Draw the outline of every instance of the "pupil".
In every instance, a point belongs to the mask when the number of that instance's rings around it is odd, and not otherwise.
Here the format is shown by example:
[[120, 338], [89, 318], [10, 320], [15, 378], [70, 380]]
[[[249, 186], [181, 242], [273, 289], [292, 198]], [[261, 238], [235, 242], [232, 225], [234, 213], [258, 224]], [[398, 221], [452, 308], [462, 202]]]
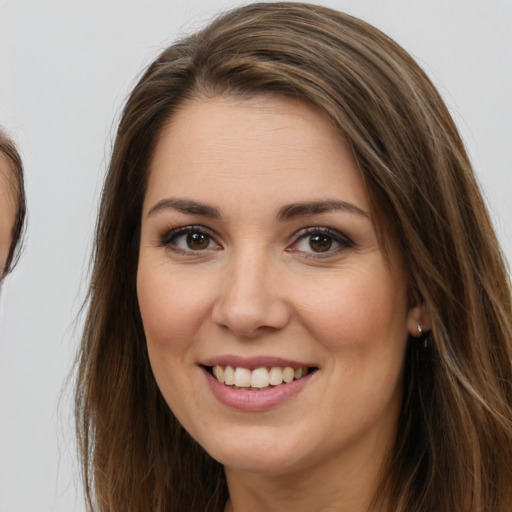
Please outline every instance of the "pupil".
[[323, 252], [327, 251], [331, 248], [332, 244], [332, 240], [330, 237], [323, 235], [315, 235], [311, 236], [309, 244], [312, 250], [316, 252]]
[[190, 249], [195, 250], [206, 249], [209, 243], [209, 238], [207, 235], [200, 233], [189, 233], [187, 236], [187, 244]]

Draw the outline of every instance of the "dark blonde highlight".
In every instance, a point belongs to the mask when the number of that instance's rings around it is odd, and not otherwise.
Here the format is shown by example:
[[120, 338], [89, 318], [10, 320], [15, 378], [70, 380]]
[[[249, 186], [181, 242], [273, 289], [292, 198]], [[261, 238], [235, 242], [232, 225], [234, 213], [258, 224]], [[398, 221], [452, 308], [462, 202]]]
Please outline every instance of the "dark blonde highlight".
[[507, 512], [512, 506], [512, 308], [509, 276], [465, 149], [450, 115], [435, 88], [413, 59], [391, 39], [366, 23], [336, 11], [312, 5], [285, 2], [249, 5], [224, 14], [201, 31], [169, 47], [150, 65], [131, 94], [123, 112], [100, 205], [87, 316], [79, 359], [76, 395], [77, 424], [89, 510], [222, 512], [228, 493], [222, 467], [207, 455], [183, 430], [163, 400], [150, 370], [135, 287], [142, 204], [150, 159], [161, 130], [176, 110], [197, 96], [226, 96], [249, 97], [266, 94], [291, 97], [315, 107], [330, 119], [353, 152], [374, 204], [379, 226], [392, 226], [395, 240], [404, 255], [411, 288], [411, 300], [424, 303], [433, 318], [428, 350], [410, 339], [405, 360], [404, 395], [396, 443], [381, 490], [390, 496], [392, 509], [398, 512]]

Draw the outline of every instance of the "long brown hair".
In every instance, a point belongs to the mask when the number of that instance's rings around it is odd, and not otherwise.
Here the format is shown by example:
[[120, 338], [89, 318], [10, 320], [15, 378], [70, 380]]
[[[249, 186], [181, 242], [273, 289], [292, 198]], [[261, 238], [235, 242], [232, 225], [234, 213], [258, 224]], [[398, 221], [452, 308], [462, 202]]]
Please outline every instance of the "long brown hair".
[[87, 317], [79, 356], [76, 395], [77, 428], [89, 510], [112, 511], [222, 511], [228, 494], [222, 467], [202, 450], [182, 429], [160, 395], [149, 364], [135, 287], [142, 203], [147, 179], [148, 163], [163, 126], [181, 105], [199, 95], [235, 95], [242, 98], [262, 94], [286, 95], [312, 105], [330, 119], [354, 153], [378, 216], [381, 232], [390, 227], [407, 263], [411, 301], [422, 301], [431, 313], [432, 327], [427, 348], [411, 339], [405, 359], [404, 394], [396, 442], [384, 485], [391, 496], [392, 509], [401, 512], [509, 512], [512, 508], [512, 323], [510, 281], [491, 222], [458, 132], [436, 89], [411, 57], [387, 36], [362, 21], [327, 8], [305, 4], [284, 2], [247, 5], [222, 15], [204, 29], [170, 46], [149, 66], [130, 95], [122, 115], [104, 188], [98, 218]]
[[17, 262], [21, 250], [23, 230], [24, 229], [26, 213], [26, 203], [23, 172], [23, 166], [20, 154], [13, 140], [4, 132], [0, 128], [0, 156], [4, 156], [8, 169], [7, 182], [9, 183], [11, 191], [11, 195], [16, 208], [15, 220], [11, 232], [11, 242], [6, 262], [3, 271], [0, 275], [0, 279], [10, 272]]

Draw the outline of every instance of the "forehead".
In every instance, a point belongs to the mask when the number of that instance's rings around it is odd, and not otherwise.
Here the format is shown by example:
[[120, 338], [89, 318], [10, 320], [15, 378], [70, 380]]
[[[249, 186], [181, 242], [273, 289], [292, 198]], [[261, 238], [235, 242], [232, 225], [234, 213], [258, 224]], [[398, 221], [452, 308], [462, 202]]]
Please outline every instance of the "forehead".
[[15, 192], [15, 178], [11, 162], [5, 154], [0, 150], [0, 190], [2, 194], [2, 199], [7, 198], [14, 205], [16, 201]]
[[156, 146], [150, 166], [147, 196], [164, 193], [166, 189], [178, 195], [194, 190], [195, 194], [202, 195], [201, 200], [215, 200], [213, 192], [231, 188], [254, 201], [263, 196], [267, 198], [277, 190], [282, 198], [293, 200], [307, 200], [316, 195], [318, 200], [329, 194], [351, 194], [351, 198], [368, 210], [368, 199], [358, 167], [351, 152], [330, 121], [315, 109], [295, 100], [264, 96], [248, 99], [218, 97], [191, 101], [176, 112], [162, 132]]

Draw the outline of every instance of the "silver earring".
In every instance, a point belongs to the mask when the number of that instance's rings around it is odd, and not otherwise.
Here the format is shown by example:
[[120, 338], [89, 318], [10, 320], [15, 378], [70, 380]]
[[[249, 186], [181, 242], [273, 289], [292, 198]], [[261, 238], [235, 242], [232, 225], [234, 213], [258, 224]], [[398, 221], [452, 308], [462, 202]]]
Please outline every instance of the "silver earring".
[[429, 338], [428, 333], [424, 333], [421, 324], [417, 324], [418, 337], [418, 341], [422, 342], [423, 348], [426, 349], [430, 347], [430, 342]]

